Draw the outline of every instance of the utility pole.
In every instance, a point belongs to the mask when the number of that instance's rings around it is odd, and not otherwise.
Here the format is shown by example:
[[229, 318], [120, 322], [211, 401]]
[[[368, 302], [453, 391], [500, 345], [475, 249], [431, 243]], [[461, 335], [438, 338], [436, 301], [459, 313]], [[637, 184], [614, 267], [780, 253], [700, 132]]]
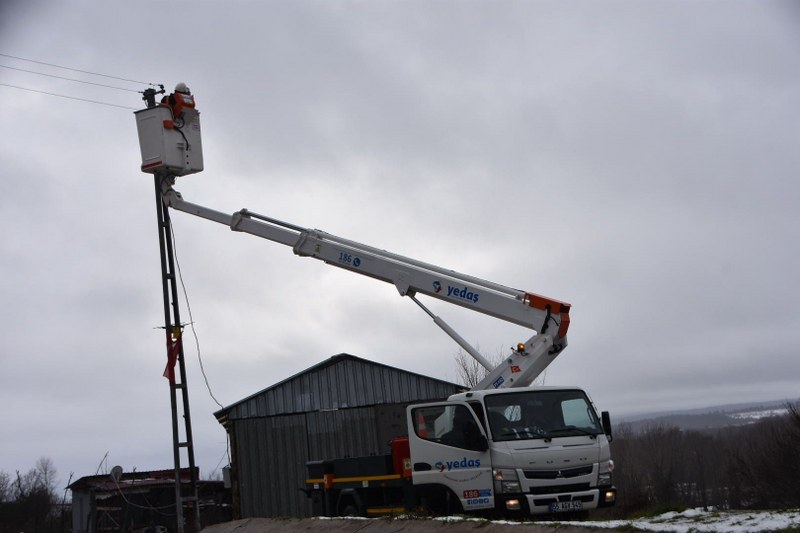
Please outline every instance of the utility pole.
[[[166, 93], [162, 85], [141, 91], [147, 108], [135, 112], [142, 161], [141, 170], [154, 176], [160, 250], [167, 359], [165, 374], [170, 383], [175, 489], [176, 523], [178, 533], [184, 533], [187, 524], [184, 518], [184, 506], [192, 507], [194, 515], [189, 533], [201, 530], [198, 490], [198, 472], [195, 463], [188, 390], [180, 314], [172, 229], [168, 207], [163, 200], [164, 185], [174, 183], [175, 178], [202, 171], [203, 167], [199, 115], [189, 88], [182, 82], [175, 85], [175, 91], [157, 104], [156, 95]], [[189, 481], [188, 488], [183, 484], [182, 449], [186, 452]]]
[[[184, 518], [184, 504], [189, 504], [194, 510], [193, 526], [189, 531], [199, 531], [201, 527], [197, 482], [198, 474], [195, 464], [185, 360], [182, 339], [182, 326], [180, 318], [177, 282], [176, 276], [174, 250], [169, 212], [162, 199], [162, 182], [171, 178], [163, 173], [154, 174], [157, 210], [162, 278], [163, 300], [168, 365], [164, 375], [170, 379], [170, 392], [172, 423], [177, 533], [184, 533], [186, 526]], [[186, 451], [190, 479], [189, 487], [184, 488], [181, 464], [181, 449]], [[179, 421], [181, 411], [184, 423], [182, 435]], [[178, 372], [174, 372], [177, 364]]]

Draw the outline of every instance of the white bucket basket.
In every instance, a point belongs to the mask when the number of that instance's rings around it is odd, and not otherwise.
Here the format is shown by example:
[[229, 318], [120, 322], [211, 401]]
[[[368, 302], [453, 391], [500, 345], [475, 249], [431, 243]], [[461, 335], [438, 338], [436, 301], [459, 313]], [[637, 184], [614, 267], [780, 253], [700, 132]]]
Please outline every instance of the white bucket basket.
[[177, 176], [182, 176], [203, 171], [203, 161], [199, 112], [195, 109], [187, 108], [182, 111], [182, 119], [175, 120], [169, 107], [162, 105], [135, 111], [142, 160], [141, 171], [148, 173], [162, 173]]

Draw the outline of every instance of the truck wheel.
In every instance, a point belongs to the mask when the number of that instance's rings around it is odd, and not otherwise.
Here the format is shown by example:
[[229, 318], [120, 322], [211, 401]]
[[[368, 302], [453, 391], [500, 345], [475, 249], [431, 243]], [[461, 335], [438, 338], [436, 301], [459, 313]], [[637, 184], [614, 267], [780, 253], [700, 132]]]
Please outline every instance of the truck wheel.
[[340, 515], [346, 517], [356, 517], [361, 516], [357, 507], [353, 504], [348, 504], [350, 505], [345, 506], [342, 511]]
[[460, 501], [452, 492], [445, 488], [432, 488], [427, 490], [421, 501], [423, 508], [427, 514], [438, 516], [443, 516], [464, 513]]

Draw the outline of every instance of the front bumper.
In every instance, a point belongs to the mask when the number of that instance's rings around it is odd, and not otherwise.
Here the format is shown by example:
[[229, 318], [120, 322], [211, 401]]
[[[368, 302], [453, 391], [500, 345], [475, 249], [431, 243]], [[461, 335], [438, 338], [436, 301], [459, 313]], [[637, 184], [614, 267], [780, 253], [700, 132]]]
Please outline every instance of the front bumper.
[[498, 512], [508, 515], [532, 515], [581, 511], [614, 506], [616, 499], [616, 487], [596, 487], [585, 490], [565, 493], [539, 494], [522, 493], [514, 494], [502, 494], [496, 496], [496, 508]]

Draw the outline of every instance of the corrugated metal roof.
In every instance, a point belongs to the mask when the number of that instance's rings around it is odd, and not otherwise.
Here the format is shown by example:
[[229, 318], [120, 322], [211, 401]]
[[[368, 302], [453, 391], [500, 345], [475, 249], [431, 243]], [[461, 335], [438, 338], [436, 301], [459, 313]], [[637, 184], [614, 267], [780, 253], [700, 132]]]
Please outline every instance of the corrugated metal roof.
[[416, 401], [422, 398], [444, 398], [464, 387], [460, 385], [416, 374], [347, 354], [339, 354], [219, 411], [214, 414], [221, 423], [227, 419], [231, 420], [360, 407], [380, 404], [401, 403]]
[[[175, 469], [169, 470], [146, 471], [122, 473], [120, 478], [116, 481], [111, 478], [110, 474], [106, 474], [82, 477], [69, 485], [67, 488], [74, 491], [81, 490], [109, 490], [114, 491], [147, 486], [174, 485], [175, 479]], [[181, 480], [187, 482], [191, 481], [191, 470], [183, 467], [180, 471]], [[195, 475], [199, 476], [199, 468], [195, 466]]]

